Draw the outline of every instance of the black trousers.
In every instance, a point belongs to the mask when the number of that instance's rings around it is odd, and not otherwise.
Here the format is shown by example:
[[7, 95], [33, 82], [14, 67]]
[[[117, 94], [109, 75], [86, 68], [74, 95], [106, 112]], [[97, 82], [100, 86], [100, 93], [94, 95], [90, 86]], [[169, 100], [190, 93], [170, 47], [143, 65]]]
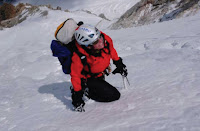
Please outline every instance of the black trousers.
[[89, 90], [89, 97], [94, 100], [100, 102], [109, 102], [117, 100], [120, 98], [120, 92], [114, 87], [103, 79], [101, 78], [89, 78], [87, 81], [87, 86]]

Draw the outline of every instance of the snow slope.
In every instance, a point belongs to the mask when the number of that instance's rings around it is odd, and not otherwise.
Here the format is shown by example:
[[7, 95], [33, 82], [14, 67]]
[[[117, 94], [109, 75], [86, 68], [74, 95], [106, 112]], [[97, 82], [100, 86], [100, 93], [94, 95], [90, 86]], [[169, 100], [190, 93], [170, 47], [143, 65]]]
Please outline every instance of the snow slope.
[[[39, 13], [30, 17], [24, 22], [12, 28], [0, 31], [0, 72], [0, 81], [1, 85], [0, 90], [0, 127], [1, 131], [96, 131], [109, 131], [113, 130], [118, 131], [200, 131], [200, 80], [200, 17], [200, 12], [195, 16], [176, 20], [162, 23], [139, 27], [112, 31], [101, 27], [98, 27], [113, 38], [115, 47], [127, 66], [129, 73], [128, 77], [131, 84], [128, 90], [123, 89], [122, 81], [120, 75], [111, 75], [105, 79], [115, 86], [121, 92], [121, 96], [120, 100], [110, 103], [100, 103], [90, 100], [86, 102], [85, 108], [86, 112], [82, 113], [73, 112], [72, 109], [69, 86], [71, 85], [69, 76], [63, 74], [60, 66], [57, 60], [51, 56], [50, 45], [51, 40], [54, 39], [54, 32], [57, 26], [67, 18], [72, 17], [77, 21], [82, 20], [87, 23], [95, 25], [102, 19], [98, 17], [84, 12], [67, 13], [60, 11], [50, 11], [47, 17], [41, 17]], [[41, 10], [48, 10], [46, 7]], [[116, 67], [112, 66], [113, 70]]]
[[19, 0], [18, 2], [30, 3], [34, 5], [45, 5], [50, 4], [54, 7], [60, 6], [63, 10], [67, 9], [71, 11], [80, 10], [85, 10], [95, 14], [98, 15], [102, 13], [110, 20], [116, 19], [118, 18], [129, 9], [138, 2], [141, 0], [72, 0], [61, 0], [57, 1], [53, 0], [41, 0], [43, 1], [37, 0]]

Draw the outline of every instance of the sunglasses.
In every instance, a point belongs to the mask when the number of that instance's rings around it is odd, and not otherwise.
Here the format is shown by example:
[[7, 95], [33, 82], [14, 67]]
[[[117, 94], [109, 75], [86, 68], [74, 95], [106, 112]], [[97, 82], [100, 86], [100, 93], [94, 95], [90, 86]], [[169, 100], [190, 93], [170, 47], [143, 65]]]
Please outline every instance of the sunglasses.
[[95, 42], [94, 42], [90, 45], [94, 45], [98, 44], [99, 40], [103, 37], [100, 35]]
[[98, 44], [99, 40], [102, 38], [101, 34], [94, 42], [86, 46], [86, 47], [91, 46]]

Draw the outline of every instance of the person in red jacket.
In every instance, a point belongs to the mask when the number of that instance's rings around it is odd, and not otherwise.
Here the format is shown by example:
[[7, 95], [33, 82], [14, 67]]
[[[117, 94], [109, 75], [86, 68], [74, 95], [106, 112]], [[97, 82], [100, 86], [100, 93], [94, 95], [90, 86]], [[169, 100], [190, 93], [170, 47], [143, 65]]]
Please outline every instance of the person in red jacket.
[[[74, 35], [76, 40], [75, 44], [77, 48], [77, 51], [73, 53], [71, 67], [71, 80], [73, 88], [72, 91], [72, 103], [74, 107], [75, 111], [81, 112], [86, 110], [83, 108], [85, 104], [82, 98], [84, 94], [89, 98], [99, 102], [109, 102], [117, 100], [120, 98], [120, 93], [117, 89], [107, 82], [105, 80], [105, 73], [106, 75], [110, 64], [110, 59], [112, 59], [114, 64], [117, 66], [113, 73], [119, 73], [127, 76], [127, 70], [125, 64], [123, 64], [122, 59], [118, 55], [113, 45], [112, 39], [110, 37], [93, 26], [84, 24], [77, 28]], [[77, 53], [78, 51], [81, 55], [82, 53], [82, 57]]]

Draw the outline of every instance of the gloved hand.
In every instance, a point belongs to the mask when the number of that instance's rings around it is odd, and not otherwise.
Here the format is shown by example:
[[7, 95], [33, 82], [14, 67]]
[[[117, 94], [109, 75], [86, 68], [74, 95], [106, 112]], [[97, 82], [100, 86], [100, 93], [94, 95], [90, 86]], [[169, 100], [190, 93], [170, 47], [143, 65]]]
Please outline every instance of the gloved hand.
[[84, 24], [83, 21], [78, 21], [80, 22], [76, 25], [80, 26]]
[[74, 107], [74, 110], [78, 112], [85, 112], [84, 107], [85, 103], [82, 99], [83, 95], [83, 91], [82, 90], [77, 92], [73, 90], [72, 91], [72, 103]]
[[116, 69], [112, 72], [114, 74], [119, 73], [124, 76], [126, 77], [128, 74], [126, 67], [125, 63], [124, 65], [121, 58], [117, 61], [113, 61], [113, 65], [114, 63], [116, 65]]

